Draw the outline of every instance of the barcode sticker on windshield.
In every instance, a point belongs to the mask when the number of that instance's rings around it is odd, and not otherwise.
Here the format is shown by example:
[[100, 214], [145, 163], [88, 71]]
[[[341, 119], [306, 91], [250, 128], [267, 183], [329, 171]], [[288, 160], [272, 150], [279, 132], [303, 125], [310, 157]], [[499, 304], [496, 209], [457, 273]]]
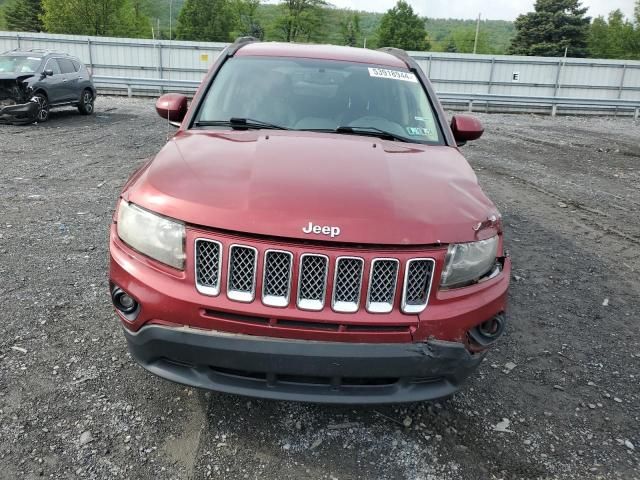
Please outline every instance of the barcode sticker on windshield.
[[368, 68], [370, 77], [383, 78], [392, 79], [411, 82], [414, 83], [418, 83], [417, 77], [413, 73], [393, 70], [377, 68], [372, 68]]

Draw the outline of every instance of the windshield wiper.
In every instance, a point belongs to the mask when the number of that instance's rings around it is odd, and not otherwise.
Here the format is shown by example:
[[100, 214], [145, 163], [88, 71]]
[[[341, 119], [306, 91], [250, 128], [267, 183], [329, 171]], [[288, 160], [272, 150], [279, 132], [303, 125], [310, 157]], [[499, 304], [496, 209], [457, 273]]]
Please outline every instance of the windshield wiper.
[[411, 142], [411, 140], [405, 137], [374, 127], [346, 126], [338, 126], [335, 131], [337, 133], [343, 133], [361, 135], [375, 136], [380, 138], [404, 142]]
[[263, 129], [286, 130], [290, 130], [289, 128], [282, 126], [258, 120], [247, 118], [239, 118], [233, 117], [226, 121], [222, 120], [211, 121], [205, 120], [196, 121], [194, 125], [197, 127], [216, 126], [223, 126], [230, 127], [234, 129], [248, 130], [249, 129]]
[[377, 137], [383, 139], [412, 143], [412, 140], [394, 133], [373, 127], [347, 126], [340, 126], [335, 129], [308, 129], [311, 131], [325, 132], [330, 133], [347, 134], [369, 136]]

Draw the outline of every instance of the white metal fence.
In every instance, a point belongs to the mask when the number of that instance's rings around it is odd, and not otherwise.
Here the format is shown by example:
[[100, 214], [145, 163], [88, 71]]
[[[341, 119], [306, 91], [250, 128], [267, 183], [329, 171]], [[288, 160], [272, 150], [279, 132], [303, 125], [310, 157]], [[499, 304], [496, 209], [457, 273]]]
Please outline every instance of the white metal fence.
[[[410, 52], [430, 78], [436, 90], [442, 98], [457, 102], [469, 102], [480, 99], [488, 105], [494, 97], [530, 99], [545, 98], [595, 100], [593, 106], [603, 107], [601, 100], [611, 100], [609, 106], [634, 110], [640, 105], [640, 61], [633, 61], [481, 55], [417, 52]], [[0, 52], [15, 49], [41, 49], [63, 51], [78, 57], [90, 68], [102, 87], [122, 88], [122, 82], [109, 83], [108, 77], [170, 80], [153, 86], [131, 83], [129, 90], [135, 87], [148, 92], [173, 86], [193, 90], [189, 85], [200, 80], [224, 47], [223, 43], [151, 40], [27, 33], [0, 32]], [[533, 101], [521, 105], [532, 105], [539, 102]]]

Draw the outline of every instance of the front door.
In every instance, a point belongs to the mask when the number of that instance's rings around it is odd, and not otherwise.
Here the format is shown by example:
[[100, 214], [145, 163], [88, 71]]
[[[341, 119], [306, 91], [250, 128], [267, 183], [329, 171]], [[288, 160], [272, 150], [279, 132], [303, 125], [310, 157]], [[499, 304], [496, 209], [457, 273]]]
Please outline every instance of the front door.
[[57, 61], [62, 73], [65, 77], [64, 88], [65, 89], [64, 96], [64, 101], [70, 102], [74, 101], [78, 101], [80, 95], [78, 75], [72, 61], [67, 58], [58, 58]]
[[66, 77], [62, 72], [56, 59], [50, 58], [45, 65], [44, 70], [45, 71], [49, 70], [53, 72], [53, 75], [43, 77], [39, 83], [43, 86], [46, 91], [49, 98], [49, 103], [52, 105], [64, 102], [67, 96], [66, 87]]

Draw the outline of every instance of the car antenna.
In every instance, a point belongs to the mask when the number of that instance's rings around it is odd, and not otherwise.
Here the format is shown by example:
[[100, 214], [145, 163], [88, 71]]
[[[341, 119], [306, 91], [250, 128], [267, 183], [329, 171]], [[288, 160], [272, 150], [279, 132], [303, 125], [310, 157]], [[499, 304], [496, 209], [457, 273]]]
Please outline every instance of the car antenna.
[[171, 133], [171, 129], [170, 114], [171, 113], [167, 112], [167, 124], [166, 141], [168, 142], [172, 136]]

